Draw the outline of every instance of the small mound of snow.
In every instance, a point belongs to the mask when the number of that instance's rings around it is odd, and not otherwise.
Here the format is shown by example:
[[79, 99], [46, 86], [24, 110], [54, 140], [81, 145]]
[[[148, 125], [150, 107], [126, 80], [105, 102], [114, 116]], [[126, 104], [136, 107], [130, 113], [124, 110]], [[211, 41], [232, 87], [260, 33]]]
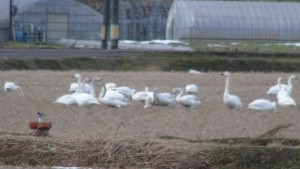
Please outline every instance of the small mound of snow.
[[[139, 41], [125, 40], [120, 40], [118, 45], [119, 49], [143, 50], [167, 51], [190, 51], [190, 52], [194, 51], [193, 49], [188, 46], [188, 43], [176, 40], [159, 40], [145, 41], [137, 42]], [[63, 45], [69, 47], [97, 49], [101, 49], [101, 41], [83, 40], [65, 39], [61, 39], [58, 43], [58, 44]]]

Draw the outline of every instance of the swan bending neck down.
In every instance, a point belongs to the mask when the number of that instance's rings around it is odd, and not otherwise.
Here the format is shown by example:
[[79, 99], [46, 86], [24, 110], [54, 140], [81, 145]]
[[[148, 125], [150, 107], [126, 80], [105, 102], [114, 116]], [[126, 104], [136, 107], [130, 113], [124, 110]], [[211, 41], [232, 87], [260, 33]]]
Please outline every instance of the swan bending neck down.
[[178, 95], [176, 97], [176, 101], [182, 105], [182, 106], [191, 108], [199, 106], [201, 103], [200, 99], [196, 96], [191, 94], [187, 95], [183, 95], [183, 89], [181, 88], [173, 88], [173, 91], [172, 92], [174, 93], [179, 91]]
[[225, 88], [223, 97], [223, 101], [229, 108], [236, 109], [240, 109], [243, 105], [239, 97], [235, 95], [230, 94], [229, 90], [230, 80], [230, 73], [226, 71], [222, 74], [220, 74], [226, 77], [226, 79]]
[[275, 113], [277, 109], [277, 104], [276, 102], [272, 102], [268, 100], [264, 99], [259, 99], [255, 100], [248, 105], [247, 109], [252, 110], [260, 111], [263, 112], [267, 112], [269, 111]]
[[7, 82], [9, 81], [5, 82], [4, 87], [4, 91], [7, 92], [12, 92], [16, 90], [20, 90], [20, 92], [24, 95], [22, 88], [14, 83], [15, 82]]

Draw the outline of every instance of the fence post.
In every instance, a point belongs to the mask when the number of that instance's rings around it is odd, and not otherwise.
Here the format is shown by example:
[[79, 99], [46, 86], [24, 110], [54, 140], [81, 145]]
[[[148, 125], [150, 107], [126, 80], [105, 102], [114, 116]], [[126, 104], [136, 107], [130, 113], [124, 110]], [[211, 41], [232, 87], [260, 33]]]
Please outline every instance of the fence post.
[[13, 41], [14, 39], [14, 35], [13, 31], [14, 33], [13, 29], [14, 31], [13, 25], [14, 27], [14, 15], [15, 11], [13, 10], [15, 10], [14, 6], [14, 2], [15, 1], [11, 0], [9, 2], [9, 34], [8, 39], [9, 41]]
[[119, 17], [119, 0], [113, 0], [113, 4], [112, 5], [113, 8], [112, 13], [113, 11], [112, 16], [112, 22], [110, 28], [110, 33], [111, 45], [111, 49], [118, 49], [119, 32], [119, 25], [118, 21]]
[[102, 41], [101, 46], [102, 49], [107, 49], [108, 47], [109, 31], [111, 30], [109, 30], [110, 14], [110, 0], [105, 0], [104, 5], [104, 15], [102, 27], [101, 34]]

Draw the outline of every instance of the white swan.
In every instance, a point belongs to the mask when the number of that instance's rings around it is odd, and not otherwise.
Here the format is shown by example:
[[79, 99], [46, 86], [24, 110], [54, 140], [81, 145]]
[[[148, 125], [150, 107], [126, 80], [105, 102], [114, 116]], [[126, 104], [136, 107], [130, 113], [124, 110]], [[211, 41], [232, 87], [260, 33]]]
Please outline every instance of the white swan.
[[122, 86], [118, 87], [114, 89], [111, 90], [114, 90], [124, 95], [126, 98], [131, 99], [134, 93], [135, 93], [135, 89], [130, 88], [130, 87], [125, 86]]
[[6, 81], [4, 85], [4, 91], [7, 92], [12, 92], [18, 90], [20, 90], [21, 93], [24, 94], [22, 88], [14, 83], [15, 82]]
[[258, 99], [253, 101], [248, 105], [247, 109], [259, 111], [264, 112], [271, 111], [275, 113], [277, 109], [277, 104], [276, 102], [272, 102], [268, 100], [264, 99]]
[[101, 89], [101, 91], [100, 91], [98, 99], [102, 98], [101, 97], [105, 95], [105, 97], [113, 99], [117, 99], [125, 102], [128, 102], [128, 98], [127, 98], [122, 94], [114, 90], [107, 90], [107, 89], [105, 84], [101, 84], [103, 85], [100, 85]]
[[288, 82], [288, 84], [281, 84], [281, 82], [282, 78], [280, 77], [278, 77], [277, 84], [269, 88], [268, 92], [266, 93], [270, 95], [273, 94], [278, 94], [278, 93], [281, 87], [282, 88], [286, 88], [288, 93], [289, 93], [290, 97], [292, 94], [293, 86], [292, 81], [293, 79], [297, 79], [297, 77], [293, 74], [289, 77]]
[[185, 89], [187, 93], [191, 94], [195, 94], [199, 92], [199, 89], [197, 85], [195, 84], [190, 84], [186, 85], [186, 88]]
[[[75, 92], [78, 87], [78, 83], [71, 83], [69, 89], [69, 91], [74, 92]], [[88, 93], [90, 93], [91, 87], [89, 84], [84, 84], [83, 87], [83, 92]]]
[[[77, 87], [75, 93], [71, 94], [67, 94], [60, 97], [56, 99], [53, 103], [57, 103], [67, 105], [75, 105], [76, 103], [75, 99], [75, 95], [79, 94], [81, 92], [80, 85], [77, 85]], [[82, 79], [81, 75], [77, 73], [78, 74], [76, 74], [72, 77], [77, 78], [77, 82], [78, 80], [77, 84], [80, 84], [82, 80]]]
[[147, 95], [144, 101], [145, 102], [144, 109], [145, 109], [151, 106], [154, 102], [154, 98], [152, 96], [148, 95]]
[[288, 81], [288, 85], [287, 90], [290, 96], [292, 96], [293, 87], [292, 80], [295, 79], [299, 79], [293, 74], [289, 77]]
[[279, 100], [277, 102], [279, 106], [286, 107], [291, 107], [296, 106], [296, 104], [295, 100], [291, 97], [287, 96], [284, 96], [277, 99]]
[[103, 86], [100, 94], [98, 100], [99, 98], [100, 103], [105, 104], [105, 105], [118, 108], [127, 107], [129, 103], [118, 98], [117, 99], [113, 97], [105, 95], [107, 94], [105, 93], [109, 91], [106, 90], [106, 87], [103, 83], [102, 87]]
[[[78, 104], [80, 106], [87, 106], [97, 104], [99, 105], [100, 104], [98, 100], [94, 95], [94, 94], [80, 92], [83, 90], [82, 88], [78, 90], [81, 91], [76, 93], [75, 93], [74, 97], [76, 104]], [[95, 88], [94, 87], [94, 80], [92, 80], [91, 84], [91, 88]], [[83, 85], [81, 83], [84, 83], [83, 82], [79, 83], [79, 87], [83, 87]], [[95, 89], [91, 89], [93, 90]]]
[[192, 107], [190, 108], [194, 107], [199, 106], [201, 103], [200, 99], [196, 96], [191, 94], [187, 95], [183, 95], [183, 89], [181, 88], [173, 88], [173, 93], [176, 93], [174, 92], [179, 91], [178, 95], [176, 97], [176, 102], [177, 102], [186, 107]]
[[176, 104], [176, 100], [175, 96], [170, 93], [159, 93], [159, 90], [157, 89], [155, 89], [153, 93], [153, 98], [151, 95], [147, 95], [146, 100], [148, 101], [145, 101], [145, 107], [143, 108], [149, 107], [151, 102], [153, 105], [164, 106], [169, 106], [174, 105]]
[[289, 89], [282, 87], [284, 88], [280, 88], [280, 90], [277, 95], [277, 101], [279, 106], [287, 107], [296, 106], [296, 102], [295, 101], [289, 94], [287, 90]]
[[230, 108], [235, 109], [239, 109], [243, 106], [242, 102], [238, 96], [234, 95], [232, 95], [229, 93], [230, 73], [226, 71], [227, 72], [225, 72], [220, 75], [224, 75], [226, 78], [225, 91], [224, 89], [223, 102]]
[[[78, 87], [81, 91], [79, 92], [90, 93], [91, 87], [90, 85], [85, 83], [85, 80], [84, 83], [79, 82], [81, 83], [76, 82], [78, 83], [71, 83], [69, 89], [69, 91], [74, 92], [77, 90]], [[78, 79], [83, 77], [78, 73], [77, 73], [73, 75], [73, 77]]]
[[154, 92], [150, 92], [148, 89], [148, 87], [145, 87], [145, 91], [143, 91], [137, 92], [132, 95], [132, 100], [136, 101], [145, 102], [145, 99], [149, 96], [150, 98], [151, 96], [153, 101], [153, 93]]

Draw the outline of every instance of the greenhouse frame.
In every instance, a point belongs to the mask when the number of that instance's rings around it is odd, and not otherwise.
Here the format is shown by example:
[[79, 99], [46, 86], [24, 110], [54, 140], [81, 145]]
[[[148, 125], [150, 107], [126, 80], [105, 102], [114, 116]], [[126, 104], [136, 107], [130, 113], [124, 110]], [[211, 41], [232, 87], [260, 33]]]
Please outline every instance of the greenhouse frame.
[[174, 0], [169, 12], [166, 29], [166, 39], [173, 39], [177, 40], [184, 39], [199, 39], [222, 40], [255, 40], [278, 41], [300, 41], [300, 3], [296, 2], [273, 2], [251, 1], [208, 1], [186, 0]]

